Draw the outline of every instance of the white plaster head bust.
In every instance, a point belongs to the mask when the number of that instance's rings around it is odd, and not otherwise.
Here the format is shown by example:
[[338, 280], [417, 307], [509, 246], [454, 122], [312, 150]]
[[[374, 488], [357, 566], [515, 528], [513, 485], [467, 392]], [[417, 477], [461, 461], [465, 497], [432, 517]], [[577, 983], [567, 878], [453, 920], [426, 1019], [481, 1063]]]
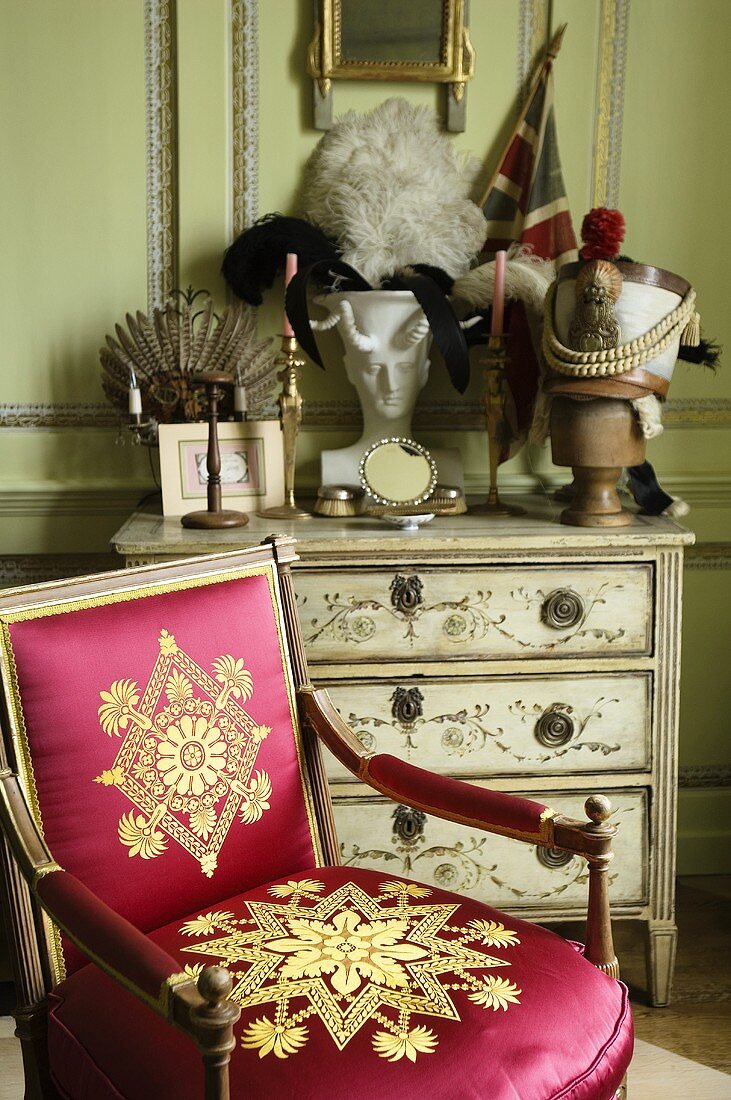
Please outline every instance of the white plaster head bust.
[[346, 448], [322, 452], [322, 484], [358, 484], [358, 465], [365, 450], [378, 440], [389, 437], [412, 437], [411, 425], [417, 398], [427, 381], [430, 364], [428, 354], [431, 338], [429, 323], [411, 291], [347, 291], [325, 295], [316, 301], [330, 312], [325, 320], [312, 322], [312, 328], [321, 331], [336, 327], [344, 345], [344, 363], [347, 377], [357, 392], [363, 416], [363, 432], [357, 442]]
[[430, 331], [425, 317], [412, 293], [408, 291], [360, 291], [328, 295], [317, 300], [330, 311], [327, 320], [312, 325], [320, 329], [336, 327], [343, 341], [346, 376], [357, 391], [363, 415], [364, 430], [361, 442], [364, 447], [386, 435], [409, 435], [414, 406], [420, 392], [428, 379]]

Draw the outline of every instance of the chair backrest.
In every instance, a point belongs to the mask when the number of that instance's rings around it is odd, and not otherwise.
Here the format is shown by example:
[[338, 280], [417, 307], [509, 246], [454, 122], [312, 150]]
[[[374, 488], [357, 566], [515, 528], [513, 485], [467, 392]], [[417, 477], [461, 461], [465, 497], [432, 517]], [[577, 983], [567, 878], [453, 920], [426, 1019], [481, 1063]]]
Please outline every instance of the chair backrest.
[[[277, 557], [293, 560], [292, 539], [246, 551], [0, 593], [3, 722], [8, 760], [19, 774], [32, 813], [56, 861], [144, 932], [276, 877], [323, 862], [313, 795], [297, 714], [286, 618], [293, 615], [293, 600], [283, 606]], [[51, 952], [55, 980], [82, 964], [80, 953], [54, 932]]]

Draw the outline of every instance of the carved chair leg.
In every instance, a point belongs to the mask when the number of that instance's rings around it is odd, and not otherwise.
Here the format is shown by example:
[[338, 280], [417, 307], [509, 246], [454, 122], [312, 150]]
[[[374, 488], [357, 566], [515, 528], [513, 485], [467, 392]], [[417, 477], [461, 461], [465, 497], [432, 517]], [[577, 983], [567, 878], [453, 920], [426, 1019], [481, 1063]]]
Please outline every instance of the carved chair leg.
[[44, 1004], [19, 1008], [14, 1013], [16, 1028], [15, 1034], [20, 1039], [24, 1070], [25, 1086], [25, 1100], [60, 1100], [60, 1096], [51, 1079], [48, 1056], [47, 1033], [47, 1008]]

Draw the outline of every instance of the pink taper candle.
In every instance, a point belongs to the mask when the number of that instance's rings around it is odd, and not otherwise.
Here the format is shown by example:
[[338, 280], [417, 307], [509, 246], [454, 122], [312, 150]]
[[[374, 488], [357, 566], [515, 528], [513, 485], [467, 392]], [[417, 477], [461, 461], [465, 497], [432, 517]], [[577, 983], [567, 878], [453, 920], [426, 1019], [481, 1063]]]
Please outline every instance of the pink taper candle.
[[491, 335], [500, 337], [503, 333], [505, 286], [505, 276], [506, 252], [502, 250], [495, 253], [495, 274], [491, 322]]
[[[288, 253], [286, 259], [285, 282], [285, 291], [293, 277], [297, 272], [298, 266], [297, 255], [292, 253]], [[284, 322], [283, 335], [286, 337], [294, 337], [294, 331], [291, 325], [285, 309], [284, 314]]]

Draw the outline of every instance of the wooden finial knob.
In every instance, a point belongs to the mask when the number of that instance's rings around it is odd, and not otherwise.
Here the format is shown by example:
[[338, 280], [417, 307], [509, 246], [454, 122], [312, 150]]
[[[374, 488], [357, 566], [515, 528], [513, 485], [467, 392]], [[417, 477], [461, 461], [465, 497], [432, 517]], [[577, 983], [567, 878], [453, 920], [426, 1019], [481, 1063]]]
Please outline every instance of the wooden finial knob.
[[612, 806], [610, 800], [604, 795], [599, 794], [590, 796], [586, 801], [584, 807], [588, 818], [596, 824], [599, 825], [606, 821], [610, 816], [612, 812]]
[[197, 988], [202, 997], [212, 1005], [228, 998], [233, 988], [232, 977], [226, 969], [211, 965], [203, 970], [197, 982]]

